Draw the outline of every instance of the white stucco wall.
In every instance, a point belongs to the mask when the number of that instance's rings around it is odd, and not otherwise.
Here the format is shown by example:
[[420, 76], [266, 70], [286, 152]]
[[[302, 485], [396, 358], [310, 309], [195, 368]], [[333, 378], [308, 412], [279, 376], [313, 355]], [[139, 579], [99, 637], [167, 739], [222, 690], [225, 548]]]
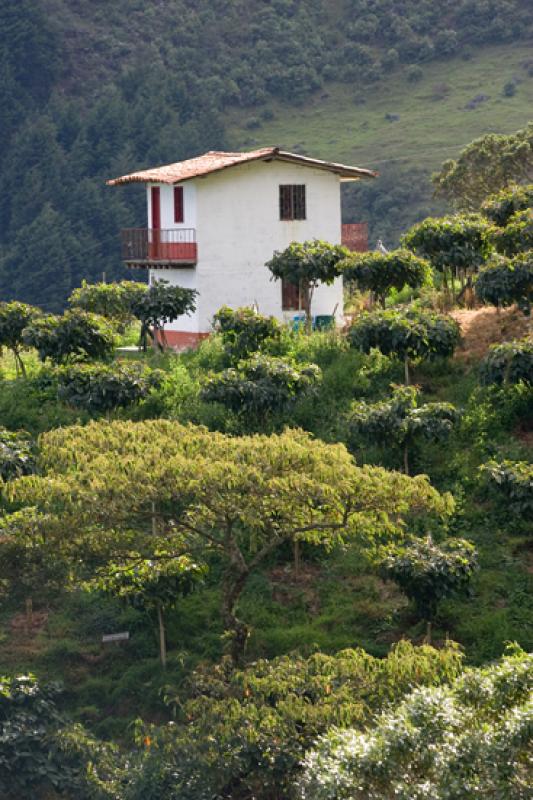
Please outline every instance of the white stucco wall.
[[[270, 273], [264, 265], [274, 251], [283, 249], [292, 242], [315, 238], [323, 239], [332, 243], [340, 243], [341, 232], [340, 179], [333, 173], [278, 161], [245, 164], [184, 183], [185, 221], [182, 227], [195, 227], [198, 246], [198, 262], [195, 269], [153, 270], [153, 278], [161, 277], [176, 285], [189, 286], [199, 291], [198, 308], [193, 318], [181, 318], [167, 328], [176, 330], [206, 332], [210, 330], [214, 313], [224, 304], [233, 308], [256, 303], [261, 313], [275, 316], [281, 320], [292, 317], [294, 312], [283, 314], [281, 307], [281, 281], [270, 281]], [[306, 220], [284, 221], [279, 220], [279, 184], [306, 184]], [[338, 320], [342, 318], [343, 304], [342, 279], [338, 278], [332, 286], [319, 285], [313, 295], [313, 314], [336, 314]], [[173, 224], [173, 187], [161, 186], [161, 227], [180, 227]], [[150, 190], [148, 196], [148, 219], [151, 220]], [[188, 212], [195, 223], [188, 222]]]
[[196, 188], [194, 180], [183, 184], [176, 184], [176, 186], [182, 186], [183, 190], [184, 219], [183, 223], [174, 223], [174, 187], [166, 184], [147, 184], [147, 227], [152, 228], [151, 189], [154, 186], [159, 186], [160, 190], [161, 229], [196, 228]]

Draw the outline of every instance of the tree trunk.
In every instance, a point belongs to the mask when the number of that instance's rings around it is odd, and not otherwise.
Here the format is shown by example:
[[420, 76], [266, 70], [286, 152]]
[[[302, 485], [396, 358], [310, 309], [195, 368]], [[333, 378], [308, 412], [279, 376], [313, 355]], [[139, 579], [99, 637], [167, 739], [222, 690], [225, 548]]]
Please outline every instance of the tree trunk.
[[407, 354], [404, 359], [404, 373], [405, 385], [408, 386], [410, 385], [409, 362], [409, 360]]
[[167, 659], [166, 638], [164, 621], [162, 608], [161, 604], [157, 603], [157, 611], [159, 634], [160, 661], [163, 668], [166, 668]]
[[300, 543], [298, 539], [294, 539], [294, 550], [293, 548], [294, 555], [294, 569], [295, 575], [299, 575], [300, 571], [300, 566], [301, 562], [300, 555]]
[[27, 632], [30, 633], [32, 629], [33, 625], [33, 602], [31, 597], [27, 597], [25, 602], [26, 618], [26, 624]]
[[13, 351], [15, 359], [17, 375], [20, 369], [20, 373], [25, 379], [26, 375], [26, 371], [24, 363], [18, 351]]
[[409, 476], [409, 459], [408, 446], [407, 442], [404, 446], [403, 458], [404, 466], [404, 473]]
[[312, 330], [311, 303], [311, 288], [309, 282], [305, 281], [302, 281], [301, 284], [302, 306], [306, 317], [305, 322], [305, 330], [307, 334], [311, 334]]
[[230, 638], [229, 653], [235, 666], [243, 664], [247, 640], [250, 634], [250, 627], [236, 617], [235, 609], [249, 575], [249, 570], [241, 568], [237, 573], [233, 565], [230, 565], [224, 577], [222, 595], [222, 617], [225, 630]]

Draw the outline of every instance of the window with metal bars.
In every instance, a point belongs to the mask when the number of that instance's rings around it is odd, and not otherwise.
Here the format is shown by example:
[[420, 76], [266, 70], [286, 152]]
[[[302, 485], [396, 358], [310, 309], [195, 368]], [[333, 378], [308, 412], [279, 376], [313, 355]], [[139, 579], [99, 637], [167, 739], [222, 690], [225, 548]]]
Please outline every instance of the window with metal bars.
[[306, 220], [306, 185], [279, 185], [279, 198], [280, 220]]
[[289, 282], [286, 278], [282, 278], [281, 282], [282, 298], [282, 310], [287, 311], [296, 310], [296, 311], [300, 309], [300, 295], [299, 286]]

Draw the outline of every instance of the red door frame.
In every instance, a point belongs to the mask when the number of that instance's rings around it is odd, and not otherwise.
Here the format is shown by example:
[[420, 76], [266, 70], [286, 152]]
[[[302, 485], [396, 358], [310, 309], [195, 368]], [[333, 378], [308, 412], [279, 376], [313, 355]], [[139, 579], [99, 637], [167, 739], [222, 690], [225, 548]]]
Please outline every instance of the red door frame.
[[159, 231], [161, 227], [160, 204], [160, 187], [153, 187], [151, 189], [151, 206], [152, 228], [154, 232], [152, 235], [152, 258], [158, 259], [159, 255], [160, 236]]

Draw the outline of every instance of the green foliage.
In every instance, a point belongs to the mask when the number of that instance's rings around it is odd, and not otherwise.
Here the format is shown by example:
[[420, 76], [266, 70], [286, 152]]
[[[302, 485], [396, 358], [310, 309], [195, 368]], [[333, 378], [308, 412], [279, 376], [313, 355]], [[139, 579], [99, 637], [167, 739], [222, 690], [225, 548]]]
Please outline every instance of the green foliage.
[[311, 330], [311, 307], [314, 288], [321, 283], [330, 284], [341, 274], [343, 262], [349, 255], [349, 251], [343, 246], [330, 244], [316, 239], [302, 243], [294, 242], [282, 251], [275, 251], [273, 257], [265, 265], [276, 279], [283, 279], [299, 287], [302, 297], [302, 304], [307, 320], [307, 331]]
[[533, 207], [533, 184], [515, 185], [504, 189], [496, 194], [489, 197], [482, 205], [481, 209], [483, 214], [495, 225], [501, 228], [506, 226], [515, 213]]
[[25, 349], [25, 343], [22, 335], [24, 330], [31, 322], [34, 317], [39, 314], [39, 310], [20, 302], [14, 301], [10, 303], [0, 303], [0, 348], [5, 347], [9, 349], [13, 354], [18, 369], [25, 375], [25, 368], [21, 356], [21, 351]]
[[186, 596], [193, 590], [205, 573], [205, 568], [193, 562], [189, 557], [184, 555], [176, 558], [169, 558], [170, 554], [155, 552], [153, 560], [141, 558], [132, 554], [130, 561], [123, 564], [109, 564], [104, 575], [100, 575], [90, 584], [103, 591], [126, 600], [134, 607], [153, 609], [159, 607], [170, 608], [179, 602], [180, 597]]
[[404, 469], [408, 471], [407, 450], [420, 439], [424, 439], [436, 442], [446, 439], [459, 419], [459, 413], [452, 404], [443, 402], [427, 403], [423, 405], [418, 405], [419, 391], [413, 387], [395, 387], [391, 399], [373, 404], [362, 402], [354, 404], [348, 419], [349, 430], [352, 435], [361, 436], [371, 444], [375, 443], [388, 448], [395, 445], [404, 450]]
[[479, 272], [475, 281], [475, 288], [476, 296], [483, 302], [498, 306], [508, 306], [516, 303], [525, 314], [529, 315], [533, 296], [533, 250], [510, 259], [495, 259]]
[[192, 313], [195, 309], [195, 299], [198, 293], [196, 290], [170, 285], [166, 281], [161, 280], [155, 282], [144, 292], [133, 297], [131, 303], [132, 314], [141, 321], [141, 341], [145, 347], [148, 334], [155, 338], [159, 332], [164, 345], [164, 324], [174, 321], [181, 315]]
[[297, 655], [283, 656], [272, 661], [260, 660], [241, 671], [230, 671], [227, 662], [197, 670], [190, 679], [192, 697], [184, 703], [180, 694], [167, 687], [167, 702], [176, 707], [178, 723], [144, 730], [154, 744], [140, 756], [141, 767], [134, 778], [130, 796], [139, 797], [152, 790], [154, 797], [175, 797], [201, 800], [217, 796], [256, 797], [290, 796], [290, 786], [306, 749], [332, 725], [367, 725], [375, 712], [403, 697], [414, 686], [438, 686], [455, 678], [461, 672], [461, 655], [453, 645], [438, 651], [426, 646], [416, 647], [403, 640], [383, 659], [376, 659], [361, 650], [346, 650], [333, 655], [317, 653], [306, 659]]
[[61, 316], [46, 315], [33, 319], [23, 332], [24, 343], [36, 349], [41, 361], [49, 360], [57, 364], [89, 360], [109, 360], [114, 353], [115, 339], [113, 329], [105, 319], [94, 314], [75, 309], [66, 312]]
[[459, 592], [463, 592], [467, 589], [473, 574], [477, 568], [477, 555], [474, 547], [471, 543], [461, 539], [448, 539], [439, 547], [428, 538], [415, 540], [410, 544], [403, 546], [392, 552], [382, 561], [381, 570], [384, 577], [394, 581], [415, 605], [418, 614], [422, 619], [431, 620], [435, 617], [439, 601]]
[[491, 347], [480, 368], [480, 380], [483, 385], [503, 385], [523, 383], [529, 385], [533, 385], [533, 342], [527, 339], [522, 340], [515, 340]]
[[414, 288], [432, 284], [430, 266], [407, 250], [398, 250], [385, 254], [378, 252], [370, 252], [360, 255], [351, 255], [347, 261], [348, 265], [343, 271], [344, 281], [354, 281], [361, 291], [372, 291], [384, 305], [386, 293], [394, 288], [400, 290], [407, 286]]
[[273, 317], [267, 317], [256, 312], [253, 308], [245, 307], [234, 310], [224, 305], [214, 316], [215, 328], [221, 335], [225, 351], [233, 363], [248, 358], [259, 350], [263, 351], [272, 347], [276, 347], [281, 340], [281, 328], [277, 320]]
[[313, 391], [321, 379], [321, 369], [314, 364], [300, 365], [292, 361], [258, 354], [247, 361], [240, 362], [237, 367], [228, 369], [208, 379], [201, 392], [201, 397], [204, 401], [221, 403], [232, 411], [249, 419], [252, 425], [261, 424], [266, 416], [286, 411], [287, 407], [297, 399]]
[[139, 364], [115, 363], [111, 365], [97, 364], [79, 364], [63, 367], [57, 372], [58, 384], [58, 398], [70, 406], [84, 409], [92, 413], [105, 413], [121, 407], [126, 407], [139, 402], [148, 396], [151, 391], [160, 384], [163, 375], [158, 371], [153, 371]]
[[395, 709], [383, 713], [369, 731], [331, 729], [305, 757], [297, 795], [304, 800], [371, 800], [394, 797], [416, 800], [477, 800], [481, 794], [487, 800], [521, 800], [528, 796], [531, 776], [527, 758], [530, 750], [532, 717], [531, 699], [533, 657], [518, 650], [484, 669], [469, 670], [449, 687], [418, 688]]
[[73, 307], [97, 314], [117, 322], [123, 328], [134, 319], [132, 307], [137, 298], [142, 298], [148, 289], [147, 284], [130, 281], [124, 281], [117, 283], [103, 283], [89, 284], [82, 280], [82, 285], [74, 290], [69, 297], [69, 304]]
[[33, 444], [27, 435], [21, 432], [12, 432], [0, 427], [0, 479], [5, 481], [23, 475], [31, 474], [35, 466], [35, 459], [33, 449]]
[[510, 511], [518, 516], [528, 519], [533, 518], [533, 464], [523, 461], [515, 461], [505, 460], [501, 462], [491, 460], [484, 464], [480, 469], [488, 488], [490, 498], [497, 497], [500, 504], [506, 512]]
[[415, 252], [420, 256], [429, 260], [435, 269], [445, 273], [449, 270], [464, 272], [473, 272], [485, 262], [491, 252], [490, 234], [492, 229], [488, 222], [481, 216], [471, 214], [440, 218], [428, 218], [412, 227], [402, 238], [402, 244]]
[[[402, 530], [404, 515], [448, 515], [452, 503], [448, 496], [441, 497], [423, 476], [413, 478], [374, 467], [357, 467], [343, 445], [327, 445], [299, 431], [288, 431], [279, 436], [230, 437], [164, 420], [137, 423], [97, 423], [53, 431], [41, 437], [40, 465], [45, 475], [17, 479], [9, 484], [9, 498], [15, 503], [34, 507], [38, 516], [27, 519], [31, 531], [37, 527], [53, 552], [61, 550], [70, 561], [75, 574], [126, 559], [134, 543], [147, 559], [157, 551], [182, 554], [185, 548], [206, 558], [212, 553], [222, 560], [221, 612], [225, 629], [229, 632], [232, 656], [237, 661], [241, 659], [249, 628], [236, 617], [236, 608], [246, 582], [270, 554], [285, 542], [304, 539], [326, 547], [345, 538], [393, 536]], [[146, 521], [156, 515], [156, 530], [147, 530]], [[24, 517], [17, 523], [24, 528]]]
[[443, 357], [451, 356], [460, 339], [460, 328], [456, 321], [449, 316], [410, 309], [406, 311], [390, 310], [362, 314], [356, 318], [348, 332], [348, 339], [352, 347], [368, 352], [373, 348], [379, 349], [383, 354], [402, 359], [430, 359], [438, 356]]
[[505, 255], [510, 256], [527, 251], [533, 251], [533, 209], [527, 209], [525, 210], [516, 212], [509, 220], [505, 228], [495, 231], [492, 236], [496, 249]]
[[470, 143], [461, 153], [458, 159], [445, 161], [440, 172], [432, 177], [436, 194], [449, 200], [461, 209], [476, 211], [482, 202], [495, 193], [524, 180], [528, 180], [533, 162], [533, 124], [529, 124], [526, 128], [509, 135], [489, 133]]
[[25, 797], [33, 797], [44, 800], [52, 792], [76, 792], [80, 787], [80, 770], [71, 757], [61, 751], [59, 736], [65, 722], [57, 707], [56, 700], [60, 690], [56, 684], [40, 685], [32, 674], [13, 677], [3, 676], [0, 680], [0, 793], [8, 800]]

